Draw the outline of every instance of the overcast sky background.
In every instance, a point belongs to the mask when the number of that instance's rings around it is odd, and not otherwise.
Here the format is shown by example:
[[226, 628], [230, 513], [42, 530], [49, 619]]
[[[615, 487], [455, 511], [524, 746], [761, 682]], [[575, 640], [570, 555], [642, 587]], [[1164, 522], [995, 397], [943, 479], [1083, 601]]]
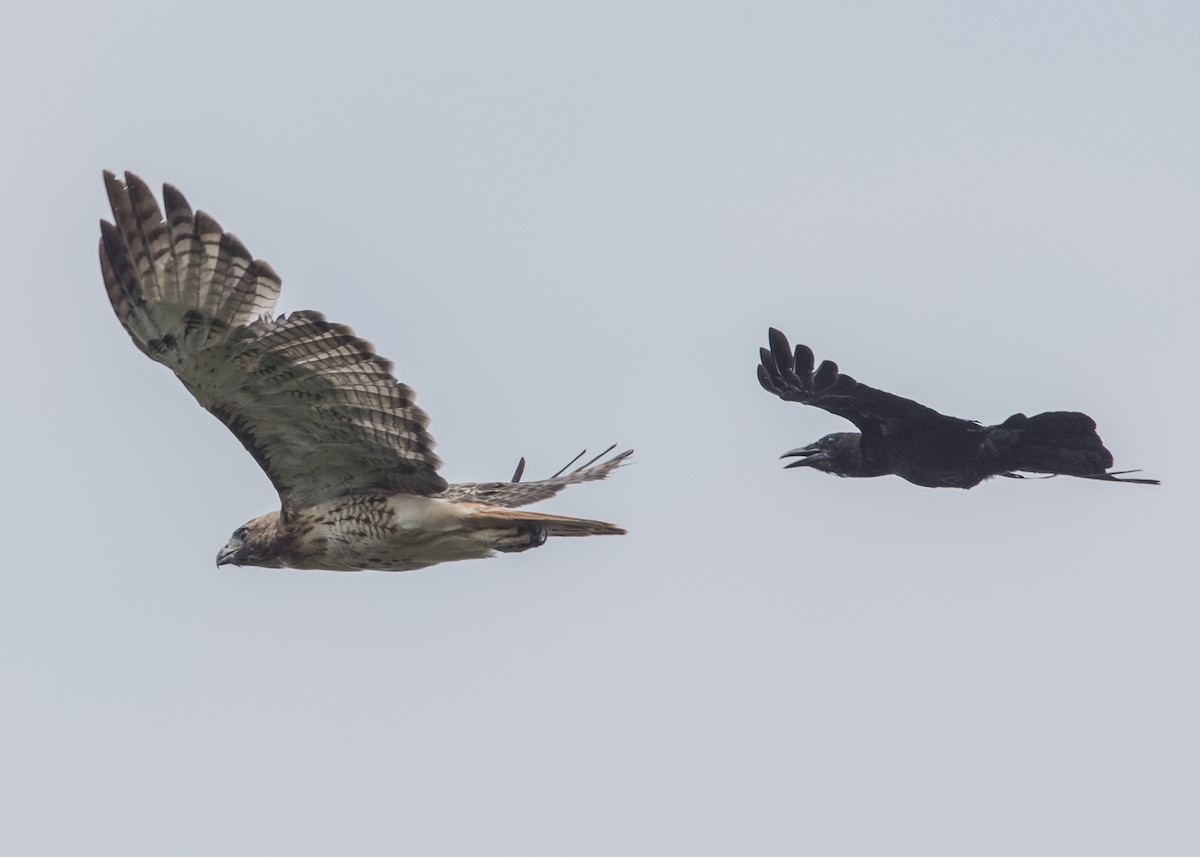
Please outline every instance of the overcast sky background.
[[[1200, 852], [1200, 689], [1196, 439], [1200, 16], [1194, 3], [429, 3], [392, 5], [118, 3], [21, 5], [8, 10], [0, 41], [7, 177], [0, 221], [5, 263], [5, 562], [1, 580], [0, 845], [10, 854], [231, 855], [1192, 855]], [[399, 575], [215, 569], [212, 558], [236, 526], [276, 505], [272, 487], [239, 445], [166, 371], [138, 354], [108, 308], [96, 257], [104, 167], [173, 183], [283, 275], [281, 310], [318, 309], [372, 341], [419, 394], [451, 480], [505, 479], [523, 454], [531, 477], [550, 474], [583, 447], [634, 446], [637, 464], [539, 508], [617, 521], [628, 537], [554, 542], [537, 551]], [[994, 481], [967, 492], [781, 470], [778, 454], [847, 424], [763, 393], [753, 369], [770, 324], [862, 380], [959, 416], [997, 423], [1015, 411], [1086, 410], [1118, 462], [1164, 480], [1160, 489], [1072, 480]]]

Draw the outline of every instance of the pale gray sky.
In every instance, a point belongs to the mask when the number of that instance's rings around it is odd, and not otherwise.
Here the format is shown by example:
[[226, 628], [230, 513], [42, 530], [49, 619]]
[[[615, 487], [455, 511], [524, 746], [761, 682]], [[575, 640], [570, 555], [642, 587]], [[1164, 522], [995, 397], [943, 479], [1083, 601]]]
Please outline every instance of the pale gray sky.
[[[1200, 13], [1194, 3], [670, 3], [172, 4], [118, 1], [11, 8], [0, 36], [7, 202], [1, 213], [8, 307], [4, 356], [7, 554], [0, 597], [0, 799], [4, 853], [50, 855], [865, 855], [1195, 855], [1200, 649], [1195, 395]], [[167, 372], [135, 351], [108, 308], [95, 256], [105, 167], [174, 183], [283, 275], [282, 310], [319, 309], [373, 341], [428, 409], [449, 479], [505, 478], [523, 454], [533, 476], [551, 472], [584, 446], [633, 445], [638, 463], [541, 508], [621, 522], [629, 537], [553, 543], [535, 552], [405, 574], [338, 574], [213, 568], [213, 555], [239, 523], [274, 506], [273, 489], [241, 447]], [[1161, 489], [1070, 480], [992, 481], [968, 493], [781, 470], [778, 453], [846, 424], [761, 392], [753, 366], [771, 324], [859, 378], [955, 415], [996, 423], [1017, 410], [1080, 409], [1094, 416], [1118, 463], [1164, 479]]]

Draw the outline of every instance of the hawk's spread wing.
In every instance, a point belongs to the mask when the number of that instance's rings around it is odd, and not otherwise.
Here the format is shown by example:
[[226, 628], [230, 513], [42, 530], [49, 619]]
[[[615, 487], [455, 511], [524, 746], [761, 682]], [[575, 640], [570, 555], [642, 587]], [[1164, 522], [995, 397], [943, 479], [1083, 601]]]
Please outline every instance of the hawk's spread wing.
[[609, 448], [590, 461], [572, 471], [564, 473], [583, 453], [556, 474], [548, 479], [529, 482], [519, 482], [524, 466], [523, 458], [513, 480], [508, 482], [464, 483], [451, 484], [439, 497], [454, 502], [470, 502], [512, 508], [528, 505], [553, 497], [569, 485], [604, 479], [632, 454], [633, 450], [624, 451], [603, 462], [596, 463], [616, 447]]
[[266, 262], [252, 259], [244, 245], [203, 212], [193, 213], [183, 196], [171, 185], [164, 185], [165, 221], [147, 185], [129, 172], [123, 182], [109, 172], [104, 173], [116, 225], [101, 222], [100, 259], [107, 291], [117, 316], [138, 347], [151, 358], [170, 367], [201, 404], [225, 424], [260, 464], [279, 492], [285, 513], [340, 495], [373, 490], [430, 495], [446, 489], [425, 413], [414, 404], [414, 392], [392, 375], [392, 365], [348, 327], [327, 322], [321, 313], [306, 311], [271, 319], [280, 291], [280, 279]]
[[757, 368], [758, 378], [764, 389], [786, 401], [794, 401], [820, 408], [849, 420], [861, 431], [865, 439], [894, 432], [897, 428], [914, 423], [955, 419], [911, 400], [870, 387], [839, 371], [836, 363], [824, 360], [814, 372], [815, 355], [806, 345], [798, 344], [793, 351], [785, 335], [772, 327], [769, 331], [770, 348], [760, 348], [761, 363]]

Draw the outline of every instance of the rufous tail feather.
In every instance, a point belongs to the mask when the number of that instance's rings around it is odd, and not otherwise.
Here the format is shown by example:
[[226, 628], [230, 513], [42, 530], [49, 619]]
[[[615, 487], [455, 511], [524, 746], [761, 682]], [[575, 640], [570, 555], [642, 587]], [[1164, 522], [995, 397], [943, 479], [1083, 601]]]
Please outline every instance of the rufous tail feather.
[[598, 535], [625, 535], [626, 530], [610, 523], [594, 520], [553, 515], [529, 511], [473, 504], [462, 504], [470, 506], [475, 510], [468, 520], [474, 525], [484, 528], [505, 528], [527, 523], [538, 524], [544, 529], [548, 537], [578, 537]]

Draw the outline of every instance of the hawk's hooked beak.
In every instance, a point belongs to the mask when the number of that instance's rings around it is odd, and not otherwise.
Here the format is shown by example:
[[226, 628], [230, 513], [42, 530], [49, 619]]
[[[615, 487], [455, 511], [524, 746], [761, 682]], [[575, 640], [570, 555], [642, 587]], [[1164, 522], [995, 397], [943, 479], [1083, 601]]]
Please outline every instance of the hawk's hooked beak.
[[785, 452], [780, 458], [798, 457], [801, 459], [785, 466], [785, 469], [808, 466], [815, 466], [817, 463], [828, 460], [830, 456], [825, 452], [814, 446], [809, 446], [795, 449]]
[[218, 553], [216, 559], [216, 565], [218, 568], [224, 565], [230, 564], [234, 564], [234, 558], [236, 555], [236, 551], [228, 548], [223, 548]]

